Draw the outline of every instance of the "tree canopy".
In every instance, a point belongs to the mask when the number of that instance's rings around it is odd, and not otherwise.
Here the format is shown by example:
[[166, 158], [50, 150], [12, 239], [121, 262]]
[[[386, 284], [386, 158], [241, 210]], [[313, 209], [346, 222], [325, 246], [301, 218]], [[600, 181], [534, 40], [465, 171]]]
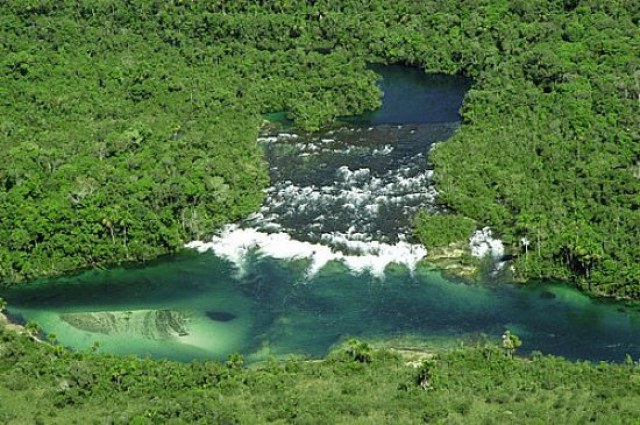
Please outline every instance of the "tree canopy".
[[259, 206], [268, 177], [256, 141], [261, 112], [286, 111], [301, 129], [315, 130], [339, 116], [358, 114], [381, 103], [374, 73], [366, 69], [367, 62], [398, 63], [422, 67], [425, 71], [468, 75], [476, 80], [462, 107], [464, 127], [450, 140], [437, 146], [432, 156], [440, 204], [500, 233], [516, 256], [516, 271], [522, 278], [566, 278], [599, 295], [640, 296], [640, 142], [640, 38], [638, 9], [633, 1], [557, 0], [517, 1], [357, 1], [192, 2], [8, 0], [0, 6], [0, 248], [0, 280], [12, 282], [103, 264], [150, 259], [178, 249], [188, 240], [208, 235], [223, 223], [243, 217]]
[[366, 424], [395, 423], [534, 424], [554, 422], [565, 424], [635, 424], [640, 417], [639, 398], [640, 367], [630, 358], [623, 364], [572, 362], [560, 358], [535, 354], [525, 359], [495, 346], [466, 347], [447, 351], [413, 352], [373, 348], [360, 341], [351, 341], [320, 360], [269, 361], [242, 368], [242, 357], [234, 354], [225, 364], [215, 361], [184, 363], [90, 353], [70, 352], [59, 346], [51, 346], [0, 328], [0, 421], [9, 424], [68, 424], [72, 423], [145, 424]]

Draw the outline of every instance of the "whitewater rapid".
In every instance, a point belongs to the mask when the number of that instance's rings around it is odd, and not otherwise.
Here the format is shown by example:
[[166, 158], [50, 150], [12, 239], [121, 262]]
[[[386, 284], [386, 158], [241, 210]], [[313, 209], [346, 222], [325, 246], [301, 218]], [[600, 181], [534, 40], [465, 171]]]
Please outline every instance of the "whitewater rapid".
[[[379, 278], [383, 278], [386, 266], [393, 263], [406, 266], [410, 271], [414, 270], [416, 265], [427, 253], [425, 248], [420, 245], [401, 242], [392, 245], [375, 241], [365, 242], [350, 239], [347, 235], [333, 234], [323, 235], [322, 241], [326, 243], [314, 243], [295, 240], [288, 233], [268, 233], [249, 228], [241, 228], [236, 225], [230, 225], [225, 227], [221, 233], [208, 242], [193, 241], [187, 247], [196, 249], [201, 252], [210, 251], [234, 264], [241, 278], [246, 272], [249, 254], [253, 254], [283, 260], [309, 260], [307, 276], [312, 277], [331, 261], [339, 261], [346, 265], [352, 273], [359, 274], [366, 271]], [[331, 242], [337, 242], [351, 249], [350, 254], [332, 248]]]
[[423, 246], [413, 241], [411, 233], [412, 218], [419, 209], [432, 205], [437, 194], [431, 182], [432, 174], [426, 157], [434, 141], [448, 137], [456, 127], [451, 124], [405, 126], [401, 125], [336, 129], [313, 135], [289, 133], [276, 133], [258, 138], [269, 160], [272, 185], [266, 189], [266, 199], [260, 210], [239, 224], [227, 226], [209, 241], [194, 241], [186, 246], [201, 251], [210, 251], [234, 264], [241, 275], [246, 272], [248, 257], [264, 256], [282, 260], [308, 260], [307, 276], [313, 276], [330, 262], [342, 262], [354, 274], [369, 273], [382, 279], [388, 264], [401, 265], [412, 271], [427, 252]]
[[[246, 272], [249, 258], [263, 256], [281, 260], [308, 260], [307, 275], [312, 277], [330, 262], [341, 262], [355, 274], [369, 273], [382, 279], [388, 264], [402, 265], [412, 271], [428, 252], [415, 240], [412, 234], [412, 219], [421, 208], [436, 211], [435, 200], [437, 193], [432, 182], [432, 172], [428, 159], [429, 154], [436, 143], [448, 139], [458, 127], [458, 122], [381, 125], [363, 127], [345, 127], [312, 134], [289, 132], [275, 132], [258, 137], [270, 166], [271, 186], [265, 190], [265, 200], [259, 211], [237, 224], [227, 226], [210, 240], [192, 242], [186, 246], [201, 251], [211, 251], [235, 265], [241, 275]], [[499, 254], [500, 248], [487, 229], [476, 234], [470, 242], [473, 255], [483, 255], [488, 252]]]

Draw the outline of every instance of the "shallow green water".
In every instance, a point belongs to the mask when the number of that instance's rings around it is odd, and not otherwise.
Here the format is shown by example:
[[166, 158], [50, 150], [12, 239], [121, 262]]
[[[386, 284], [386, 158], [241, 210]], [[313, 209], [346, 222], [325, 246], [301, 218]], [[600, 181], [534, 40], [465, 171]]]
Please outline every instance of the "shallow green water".
[[[463, 340], [469, 343], [485, 338], [497, 340], [505, 329], [511, 329], [523, 338], [523, 351], [537, 350], [573, 358], [596, 360], [622, 360], [627, 352], [636, 358], [640, 355], [640, 311], [617, 303], [595, 301], [565, 286], [548, 284], [522, 286], [504, 285], [470, 285], [445, 279], [439, 272], [419, 267], [412, 276], [405, 268], [393, 267], [382, 281], [365, 273], [355, 277], [339, 263], [328, 264], [315, 278], [306, 279], [302, 262], [254, 258], [244, 278], [235, 278], [236, 272], [230, 264], [209, 253], [174, 257], [144, 268], [91, 272], [45, 284], [1, 291], [10, 303], [10, 313], [41, 324], [47, 332], [55, 333], [61, 343], [79, 349], [88, 349], [94, 341], [99, 341], [103, 352], [126, 354], [130, 353], [184, 360], [195, 358], [223, 358], [234, 352], [241, 352], [251, 360], [293, 354], [321, 356], [333, 345], [351, 336], [371, 340], [392, 340], [395, 345], [411, 345], [417, 342], [440, 346]], [[189, 335], [155, 339], [132, 335], [110, 334], [81, 331], [62, 320], [60, 315], [72, 312], [123, 311], [140, 309], [169, 309], [185, 314]], [[205, 312], [215, 313], [213, 321]]]
[[[63, 345], [86, 351], [98, 340], [102, 352], [146, 355], [182, 360], [225, 357], [238, 351], [252, 360], [296, 354], [321, 357], [335, 344], [351, 336], [402, 345], [447, 345], [499, 339], [506, 328], [523, 338], [523, 351], [540, 350], [547, 353], [592, 360], [622, 360], [627, 353], [640, 358], [640, 309], [618, 303], [595, 301], [566, 286], [547, 283], [525, 286], [486, 283], [470, 285], [444, 278], [439, 272], [420, 265], [412, 272], [395, 261], [414, 267], [421, 251], [411, 244], [410, 220], [417, 209], [429, 206], [433, 198], [427, 154], [434, 143], [450, 137], [458, 126], [460, 104], [470, 81], [456, 77], [430, 76], [406, 68], [392, 67], [383, 69], [384, 108], [352, 121], [347, 127], [313, 135], [277, 134], [264, 138], [273, 183], [261, 212], [210, 244], [213, 251], [172, 256], [140, 267], [89, 272], [44, 283], [0, 289], [9, 304], [9, 312], [18, 320], [35, 321]], [[383, 250], [368, 247], [384, 243]]]

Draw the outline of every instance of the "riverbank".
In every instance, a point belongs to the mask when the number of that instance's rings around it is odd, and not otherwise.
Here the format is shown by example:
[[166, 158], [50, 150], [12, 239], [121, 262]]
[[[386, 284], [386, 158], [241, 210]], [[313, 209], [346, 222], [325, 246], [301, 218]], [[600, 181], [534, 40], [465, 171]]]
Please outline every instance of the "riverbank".
[[426, 256], [422, 261], [423, 262], [453, 276], [462, 278], [470, 281], [477, 276], [480, 266], [480, 260], [472, 256], [468, 244], [462, 243], [455, 243], [448, 246], [429, 249]]
[[635, 389], [640, 381], [640, 369], [632, 362], [621, 364], [571, 362], [558, 358], [537, 354], [527, 359], [509, 355], [504, 350], [493, 347], [454, 349], [434, 354], [404, 350], [367, 349], [365, 345], [353, 344], [362, 351], [339, 349], [318, 361], [296, 360], [265, 363], [248, 368], [242, 367], [242, 358], [235, 355], [227, 365], [212, 361], [181, 363], [57, 350], [0, 328], [0, 400], [0, 420], [9, 425], [36, 423], [60, 424], [100, 422], [129, 424], [176, 423], [209, 423], [213, 418], [243, 425], [278, 421], [284, 423], [378, 424], [387, 423], [452, 422], [470, 424], [502, 423], [627, 424], [640, 421], [640, 396]]
[[5, 313], [1, 312], [0, 313], [0, 327], [1, 327], [9, 331], [13, 331], [22, 334], [26, 334], [26, 330], [25, 330], [24, 326], [15, 323], [9, 320], [9, 319]]
[[27, 326], [23, 325], [11, 320], [5, 312], [0, 312], [0, 329], [10, 332], [15, 332], [16, 334], [25, 336], [39, 343], [42, 343], [49, 344], [43, 340], [37, 332], [30, 331]]

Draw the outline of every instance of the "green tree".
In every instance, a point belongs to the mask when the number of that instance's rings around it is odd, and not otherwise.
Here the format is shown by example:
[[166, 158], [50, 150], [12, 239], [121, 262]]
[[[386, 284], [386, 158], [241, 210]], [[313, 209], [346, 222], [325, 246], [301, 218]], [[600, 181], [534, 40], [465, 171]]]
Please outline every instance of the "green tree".
[[370, 345], [366, 342], [355, 339], [349, 339], [347, 346], [347, 352], [350, 357], [354, 360], [361, 363], [370, 363], [373, 359], [372, 355], [373, 351]]
[[35, 322], [31, 321], [25, 325], [25, 329], [28, 335], [32, 337], [37, 337], [42, 331], [42, 329], [40, 325]]
[[513, 334], [507, 329], [502, 336], [502, 347], [505, 349], [509, 356], [513, 357], [519, 347], [521, 347], [522, 343], [521, 339], [517, 335]]
[[236, 370], [241, 369], [244, 363], [244, 359], [243, 359], [242, 355], [241, 355], [237, 353], [232, 353], [227, 359], [226, 363], [227, 367], [233, 370]]
[[433, 359], [427, 359], [423, 360], [418, 369], [415, 380], [420, 387], [422, 389], [426, 391], [435, 389], [435, 383], [437, 379], [436, 368], [436, 361]]

